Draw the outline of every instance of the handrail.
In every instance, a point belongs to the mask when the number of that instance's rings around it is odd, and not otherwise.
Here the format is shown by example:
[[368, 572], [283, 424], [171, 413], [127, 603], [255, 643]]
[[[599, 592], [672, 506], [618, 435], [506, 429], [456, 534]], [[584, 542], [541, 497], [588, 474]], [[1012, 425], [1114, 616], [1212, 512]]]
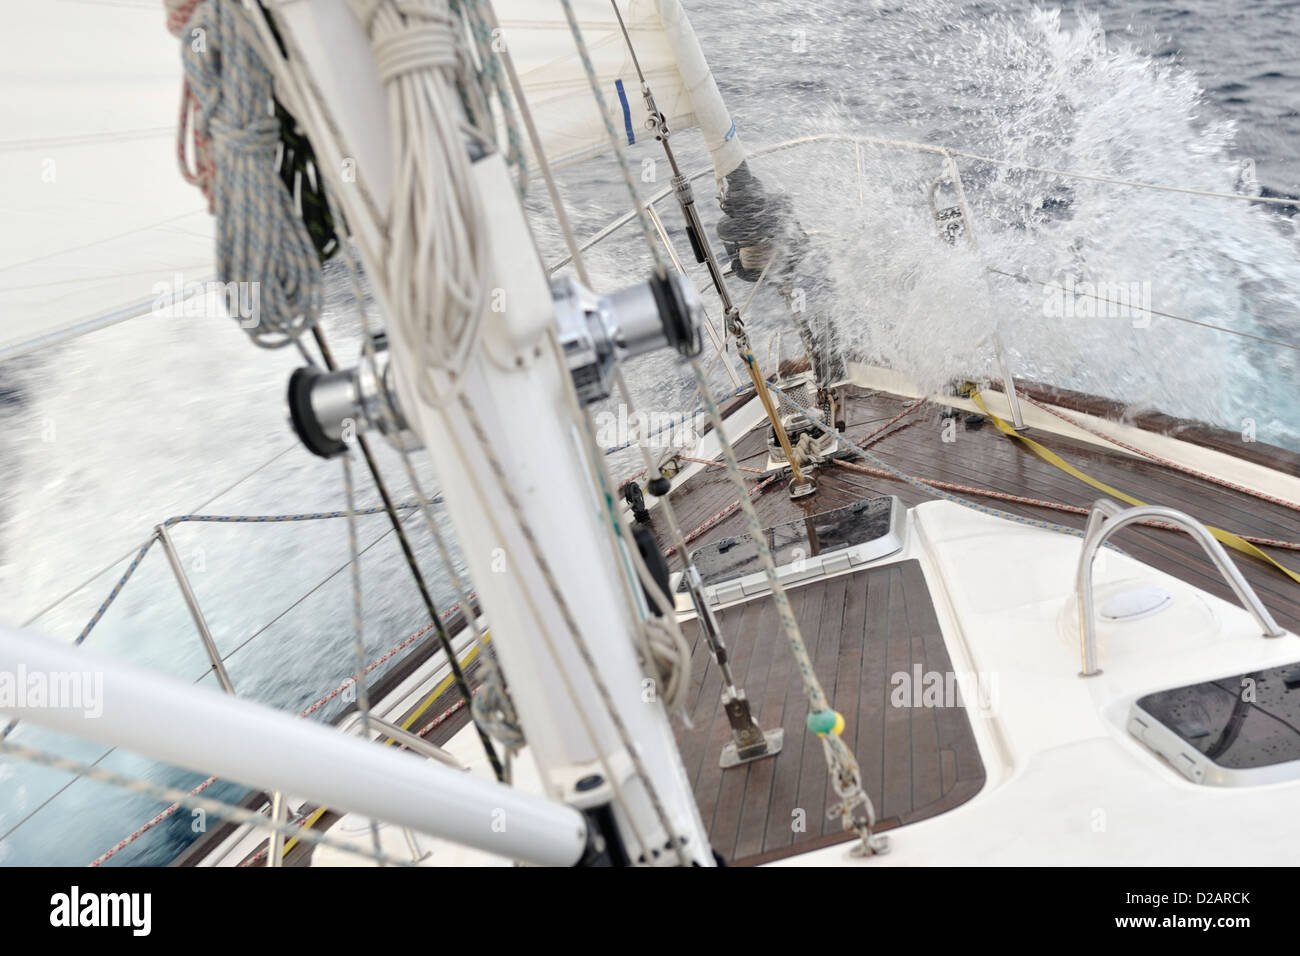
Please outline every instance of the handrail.
[[[460, 770], [466, 770], [465, 765], [451, 753], [401, 726], [369, 713], [367, 718], [372, 730], [379, 731], [379, 740], [386, 736], [399, 745], [420, 755]], [[356, 713], [339, 727], [344, 733], [351, 734], [356, 733], [360, 720], [360, 714]]]
[[[816, 143], [843, 143], [853, 145], [860, 192], [862, 175], [861, 146], [868, 145], [935, 155], [945, 158], [956, 173], [959, 158], [1070, 179], [1145, 190], [1279, 207], [1300, 207], [1300, 198], [1257, 196], [1139, 182], [1075, 171], [1043, 167], [920, 142], [840, 133], [825, 133], [800, 137], [753, 149], [748, 155], [753, 158]], [[1155, 315], [1292, 350], [1300, 350], [1298, 345], [1191, 319], [1185, 316], [1151, 310]], [[636, 218], [640, 210], [634, 210], [617, 217], [580, 245], [579, 251], [590, 249]], [[645, 198], [640, 205], [647, 210], [674, 193], [672, 187], [665, 187]], [[685, 175], [692, 182], [713, 173], [710, 166]], [[571, 262], [571, 256], [567, 255], [548, 266], [548, 272], [554, 272]], [[1048, 285], [1034, 277], [1009, 276]], [[989, 268], [989, 273], [1007, 276], [1003, 271]]]
[[[934, 154], [950, 159], [960, 158], [1071, 179], [1154, 191], [1285, 207], [1300, 207], [1300, 198], [1255, 196], [1235, 193], [1225, 193], [1126, 180], [1081, 172], [1037, 166], [920, 142], [888, 138], [834, 133], [824, 133], [799, 137], [750, 150], [747, 158], [753, 158], [815, 143], [847, 143], [855, 146], [868, 145]], [[633, 210], [616, 218], [579, 246], [579, 251], [585, 251], [637, 217], [639, 210]], [[671, 185], [654, 193], [641, 201], [642, 208], [654, 205], [673, 194]], [[691, 182], [703, 178], [713, 172], [711, 165], [685, 176]], [[571, 262], [571, 256], [566, 255], [548, 267], [548, 271], [553, 272]]]
[[1083, 669], [1079, 676], [1090, 677], [1101, 673], [1097, 661], [1092, 569], [1096, 554], [1108, 538], [1126, 526], [1148, 518], [1159, 518], [1184, 530], [1201, 545], [1247, 610], [1253, 615], [1266, 637], [1280, 637], [1286, 633], [1278, 625], [1221, 545], [1204, 525], [1185, 513], [1168, 507], [1149, 505], [1124, 509], [1109, 499], [1099, 499], [1094, 504], [1086, 525], [1076, 582]]

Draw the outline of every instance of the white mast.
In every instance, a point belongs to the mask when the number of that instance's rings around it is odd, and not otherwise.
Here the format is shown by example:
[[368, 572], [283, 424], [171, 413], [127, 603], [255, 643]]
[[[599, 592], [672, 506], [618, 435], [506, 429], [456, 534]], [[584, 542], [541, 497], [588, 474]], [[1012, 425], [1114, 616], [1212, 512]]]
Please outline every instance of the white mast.
[[[411, 336], [422, 320], [387, 322], [399, 399], [407, 421], [429, 449], [528, 742], [550, 797], [580, 806], [611, 805], [621, 844], [633, 861], [712, 864], [712, 853], [676, 748], [671, 726], [637, 654], [642, 622], [629, 600], [625, 555], [614, 546], [604, 492], [593, 485], [569, 368], [555, 341], [556, 312], [547, 280], [501, 156], [494, 154], [473, 164], [471, 188], [477, 191], [490, 259], [492, 300], [501, 310], [482, 316], [481, 340], [460, 372], [459, 396], [444, 402], [429, 393], [424, 343]], [[408, 198], [394, 195], [392, 114], [361, 26], [343, 0], [309, 0], [276, 7], [278, 25], [297, 68], [279, 61], [268, 65], [314, 145], [354, 231], [371, 277], [385, 276], [388, 245], [370, 210], [398, 209]], [[390, 290], [376, 280], [376, 293], [391, 318]], [[354, 169], [355, 184], [339, 174]]]

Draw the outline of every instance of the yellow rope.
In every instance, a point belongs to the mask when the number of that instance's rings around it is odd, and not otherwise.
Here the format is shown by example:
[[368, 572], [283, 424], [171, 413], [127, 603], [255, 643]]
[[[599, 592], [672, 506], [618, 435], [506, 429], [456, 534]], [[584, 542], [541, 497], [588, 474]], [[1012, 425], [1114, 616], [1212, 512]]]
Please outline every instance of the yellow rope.
[[[990, 411], [976, 389], [970, 391], [971, 399], [984, 415], [990, 419], [1000, 431], [1020, 442], [1041, 459], [1073, 477], [1106, 494], [1134, 506], [1143, 506], [1147, 503], [1084, 473], [1041, 444], [1019, 433], [1008, 423]], [[1232, 532], [1211, 526], [1206, 527], [1219, 542], [1236, 551], [1258, 559], [1270, 565], [1296, 583], [1300, 585], [1300, 574], [1281, 564], [1259, 548]]]

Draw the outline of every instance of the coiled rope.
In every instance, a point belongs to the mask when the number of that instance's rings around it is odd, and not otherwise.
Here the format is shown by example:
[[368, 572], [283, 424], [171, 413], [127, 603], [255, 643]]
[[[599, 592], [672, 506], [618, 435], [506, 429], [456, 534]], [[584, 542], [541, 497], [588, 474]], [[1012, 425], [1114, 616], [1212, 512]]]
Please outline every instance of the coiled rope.
[[467, 131], [490, 143], [490, 133], [464, 126], [459, 90], [480, 89], [472, 61], [456, 33], [461, 23], [444, 0], [347, 0], [370, 39], [379, 76], [386, 89], [390, 113], [402, 120], [393, 124], [394, 171], [390, 206], [381, 225], [385, 239], [383, 275], [375, 277], [385, 288], [391, 326], [403, 329], [400, 338], [418, 350], [409, 367], [420, 370], [415, 383], [423, 400], [441, 406], [459, 391], [461, 374], [479, 338], [484, 315], [488, 313], [492, 269], [485, 212], [463, 138]]
[[[195, 127], [194, 116], [199, 106], [186, 77], [182, 84], [181, 101], [177, 129], [177, 157], [181, 174], [186, 182], [199, 188], [207, 199], [209, 213], [214, 212], [212, 188], [214, 169], [211, 139]], [[186, 34], [186, 25], [200, 0], [164, 0], [167, 31], [184, 42], [198, 39]]]
[[236, 283], [242, 303], [252, 308], [239, 322], [255, 344], [272, 349], [291, 344], [317, 321], [323, 300], [320, 263], [314, 243], [276, 167], [282, 134], [274, 110], [272, 77], [263, 64], [258, 41], [237, 0], [206, 0], [194, 6], [184, 26], [185, 35], [193, 39], [181, 46], [187, 86], [194, 101], [193, 135], [211, 139], [211, 172], [203, 175], [217, 219], [217, 276], [222, 283]]

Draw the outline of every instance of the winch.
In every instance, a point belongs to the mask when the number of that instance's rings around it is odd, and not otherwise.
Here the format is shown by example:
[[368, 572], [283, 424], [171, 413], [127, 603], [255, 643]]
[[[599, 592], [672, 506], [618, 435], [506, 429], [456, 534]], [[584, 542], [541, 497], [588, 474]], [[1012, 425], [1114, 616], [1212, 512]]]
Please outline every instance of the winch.
[[[586, 406], [611, 395], [614, 369], [619, 362], [671, 345], [683, 359], [700, 354], [702, 305], [686, 277], [676, 274], [665, 277], [659, 276], [611, 295], [598, 295], [572, 279], [559, 280], [551, 286], [558, 339], [580, 401]], [[288, 398], [293, 428], [308, 450], [326, 459], [342, 454], [350, 437], [358, 431], [378, 431], [407, 450], [421, 447], [403, 416], [392, 374], [387, 336], [381, 333], [373, 338], [375, 363], [364, 359], [351, 369], [328, 371], [312, 365], [297, 369], [290, 378]]]
[[598, 295], [571, 278], [556, 281], [552, 288], [559, 341], [581, 402], [589, 405], [611, 395], [615, 363], [671, 345], [684, 358], [694, 358], [701, 350], [700, 324], [703, 308], [692, 286], [683, 274], [655, 276], [646, 282], [607, 296]]

